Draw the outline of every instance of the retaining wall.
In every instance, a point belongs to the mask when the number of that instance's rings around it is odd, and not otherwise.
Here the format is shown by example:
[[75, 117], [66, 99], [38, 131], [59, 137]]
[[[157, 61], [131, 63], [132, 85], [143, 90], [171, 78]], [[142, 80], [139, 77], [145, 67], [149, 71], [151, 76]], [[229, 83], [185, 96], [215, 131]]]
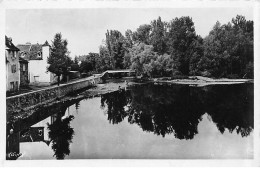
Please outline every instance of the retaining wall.
[[27, 109], [36, 105], [41, 104], [48, 101], [51, 101], [59, 97], [62, 97], [68, 94], [84, 88], [90, 86], [92, 86], [96, 84], [101, 82], [101, 78], [99, 77], [94, 77], [96, 78], [91, 78], [84, 80], [77, 81], [67, 84], [63, 84], [59, 86], [55, 86], [45, 89], [35, 91], [18, 95], [6, 98], [6, 104], [7, 114], [14, 112], [17, 112], [22, 110]]

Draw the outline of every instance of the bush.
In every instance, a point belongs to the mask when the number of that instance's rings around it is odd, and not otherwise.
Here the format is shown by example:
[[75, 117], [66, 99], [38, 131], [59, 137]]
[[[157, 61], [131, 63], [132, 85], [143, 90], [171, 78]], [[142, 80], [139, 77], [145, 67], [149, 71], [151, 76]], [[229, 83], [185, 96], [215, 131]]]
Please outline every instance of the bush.
[[211, 77], [212, 76], [211, 73], [207, 71], [203, 71], [202, 73], [201, 71], [201, 76], [206, 77]]
[[172, 72], [172, 76], [179, 76], [183, 74], [179, 71], [175, 70]]

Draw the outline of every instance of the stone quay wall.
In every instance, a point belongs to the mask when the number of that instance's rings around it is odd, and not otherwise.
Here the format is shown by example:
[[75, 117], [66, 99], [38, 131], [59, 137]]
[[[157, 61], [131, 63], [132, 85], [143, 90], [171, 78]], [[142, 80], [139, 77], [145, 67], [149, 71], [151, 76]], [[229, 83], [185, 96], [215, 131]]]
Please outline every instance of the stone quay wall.
[[28, 109], [34, 106], [47, 102], [55, 100], [57, 98], [59, 98], [71, 93], [72, 93], [84, 88], [95, 85], [102, 82], [102, 79], [99, 77], [95, 77], [91, 78], [88, 78], [84, 80], [75, 81], [67, 84], [62, 84], [59, 86], [55, 86], [44, 89], [31, 92], [18, 95], [9, 97], [7, 97], [6, 102], [6, 108], [7, 114], [15, 112], [19, 112], [19, 111]]

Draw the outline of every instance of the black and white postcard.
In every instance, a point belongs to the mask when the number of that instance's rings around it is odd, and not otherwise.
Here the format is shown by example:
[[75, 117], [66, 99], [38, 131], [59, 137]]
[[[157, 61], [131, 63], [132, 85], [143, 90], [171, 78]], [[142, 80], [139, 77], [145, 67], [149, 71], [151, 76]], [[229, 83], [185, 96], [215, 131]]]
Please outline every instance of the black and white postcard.
[[[144, 163], [151, 166], [155, 163], [171, 166], [185, 165], [190, 166], [204, 165], [213, 166], [259, 166], [260, 160], [259, 140], [260, 136], [259, 129], [259, 78], [259, 1], [159, 1], [154, 0], [126, 1], [24, 1], [0, 1], [1, 9], [1, 90], [1, 111], [1, 143], [3, 166], [32, 165], [48, 166], [53, 164], [82, 165], [107, 164], [127, 165]], [[55, 160], [68, 160], [58, 162]]]

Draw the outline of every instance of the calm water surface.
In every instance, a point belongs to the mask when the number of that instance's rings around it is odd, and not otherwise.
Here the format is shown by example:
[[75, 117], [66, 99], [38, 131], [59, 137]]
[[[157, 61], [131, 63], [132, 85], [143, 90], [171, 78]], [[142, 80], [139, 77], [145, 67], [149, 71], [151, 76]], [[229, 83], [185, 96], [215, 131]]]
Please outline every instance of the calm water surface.
[[39, 120], [32, 121], [33, 126], [24, 127], [9, 138], [9, 144], [7, 149], [7, 153], [21, 153], [21, 156], [14, 157], [18, 159], [208, 159], [234, 159], [253, 158], [253, 130], [254, 126], [253, 115], [253, 84], [231, 85], [221, 85], [202, 87], [194, 87], [183, 85], [176, 85], [168, 86], [160, 85], [147, 84], [129, 87], [129, 90], [124, 90], [111, 93], [96, 97], [64, 104], [54, 108], [50, 108], [46, 114], [44, 111], [38, 112]]

